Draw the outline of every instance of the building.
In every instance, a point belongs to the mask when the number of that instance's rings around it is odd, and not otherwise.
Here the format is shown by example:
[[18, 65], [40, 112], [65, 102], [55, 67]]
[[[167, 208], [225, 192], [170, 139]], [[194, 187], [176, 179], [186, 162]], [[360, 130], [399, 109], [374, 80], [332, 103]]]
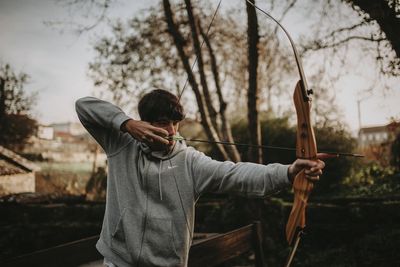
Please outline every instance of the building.
[[62, 132], [63, 133], [67, 133], [73, 136], [78, 136], [86, 133], [86, 131], [83, 126], [79, 123], [75, 122], [69, 122], [65, 123], [56, 123], [49, 125], [54, 129], [54, 133], [58, 133]]
[[6, 195], [15, 193], [30, 192], [35, 192], [35, 172], [39, 170], [39, 167], [22, 157], [12, 151], [0, 146], [0, 195]]
[[54, 128], [50, 126], [40, 125], [38, 127], [37, 133], [37, 137], [41, 139], [50, 140], [52, 140], [54, 137]]
[[95, 141], [86, 131], [80, 123], [74, 123], [69, 122], [65, 123], [56, 123], [48, 126], [40, 125], [36, 136], [31, 136], [29, 143], [22, 152], [27, 155], [41, 160], [53, 162], [76, 163], [85, 163], [89, 162], [96, 166], [105, 166], [106, 162], [106, 155]]
[[367, 147], [373, 145], [380, 145], [380, 144], [388, 141], [389, 137], [389, 135], [388, 130], [386, 125], [382, 126], [365, 127], [360, 129], [359, 134], [359, 146], [362, 147]]
[[400, 122], [392, 122], [386, 125], [366, 127], [361, 128], [358, 135], [359, 149], [366, 157], [366, 158], [379, 161], [384, 164], [388, 164], [390, 160], [391, 152], [391, 146], [400, 130]]

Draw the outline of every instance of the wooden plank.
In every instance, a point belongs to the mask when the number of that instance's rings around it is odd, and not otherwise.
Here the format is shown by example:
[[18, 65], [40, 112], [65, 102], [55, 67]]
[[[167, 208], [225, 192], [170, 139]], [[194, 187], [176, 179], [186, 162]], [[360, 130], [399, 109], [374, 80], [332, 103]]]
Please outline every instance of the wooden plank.
[[215, 266], [253, 249], [252, 242], [253, 244], [253, 237], [252, 232], [253, 228], [252, 224], [233, 231], [208, 238], [192, 245], [189, 255], [189, 267], [194, 267]]
[[[259, 222], [255, 223], [224, 234], [214, 234], [216, 233], [200, 234], [207, 237], [206, 238], [195, 241], [191, 247], [189, 255], [189, 267], [209, 267], [218, 265], [253, 249], [256, 257], [256, 267], [264, 266], [261, 243], [261, 226]], [[94, 236], [88, 238], [32, 253], [15, 258], [0, 266], [13, 267], [37, 266], [46, 267], [74, 267], [103, 258], [96, 250], [95, 245], [100, 236]]]
[[103, 257], [96, 251], [95, 245], [99, 237], [100, 236], [96, 236], [68, 243], [48, 249], [42, 250], [15, 258], [1, 266], [18, 267], [35, 266], [48, 267], [52, 267], [56, 266], [61, 267], [72, 267], [77, 266], [81, 264], [91, 262]]

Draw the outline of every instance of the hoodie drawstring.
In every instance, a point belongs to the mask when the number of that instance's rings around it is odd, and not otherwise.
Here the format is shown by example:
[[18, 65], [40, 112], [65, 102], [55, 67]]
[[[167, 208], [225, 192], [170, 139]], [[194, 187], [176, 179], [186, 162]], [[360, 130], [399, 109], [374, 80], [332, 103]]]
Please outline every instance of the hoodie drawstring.
[[160, 200], [163, 200], [162, 195], [162, 189], [161, 174], [163, 160], [161, 158], [160, 160], [159, 175], [158, 174], [159, 190]]

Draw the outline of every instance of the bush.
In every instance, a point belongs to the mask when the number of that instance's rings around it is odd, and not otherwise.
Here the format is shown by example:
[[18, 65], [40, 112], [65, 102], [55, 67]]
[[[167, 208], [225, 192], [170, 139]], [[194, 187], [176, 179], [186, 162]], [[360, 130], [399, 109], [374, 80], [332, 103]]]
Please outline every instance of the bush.
[[[324, 193], [324, 195], [335, 195], [340, 191], [344, 178], [348, 177], [354, 165], [360, 164], [360, 158], [356, 158], [341, 156], [340, 157], [323, 160], [327, 163], [320, 181], [316, 185], [314, 191]], [[357, 147], [357, 141], [344, 129], [329, 127], [321, 128], [315, 130], [318, 148], [318, 151], [323, 152], [337, 152], [350, 153], [354, 152]]]
[[[261, 122], [262, 136], [262, 145], [296, 148], [296, 128], [290, 126], [288, 117], [282, 117], [280, 118], [271, 118], [265, 119]], [[314, 190], [321, 193], [328, 194], [334, 194], [339, 188], [344, 178], [348, 176], [357, 159], [346, 157], [339, 157], [325, 160], [326, 164], [323, 176], [316, 186]], [[351, 152], [355, 149], [357, 143], [345, 129], [341, 128], [325, 127], [326, 128], [315, 129], [318, 151]], [[263, 163], [266, 164], [277, 162], [284, 164], [291, 164], [296, 158], [295, 151], [272, 149], [265, 149], [263, 152]], [[244, 143], [249, 143], [248, 136], [248, 130], [246, 122], [242, 121], [232, 125], [233, 133], [237, 142]], [[247, 147], [238, 147], [242, 157], [242, 161], [247, 161]]]
[[355, 196], [383, 196], [398, 195], [400, 191], [400, 172], [396, 172], [396, 169], [392, 167], [384, 167], [375, 162], [370, 162], [368, 163], [361, 163], [353, 168], [349, 176], [344, 179], [343, 183], [345, 188], [344, 188], [343, 192]]
[[107, 178], [107, 174], [105, 168], [101, 167], [97, 168], [96, 172], [92, 174], [86, 186], [86, 196], [88, 200], [100, 201], [104, 201], [106, 197]]
[[391, 165], [398, 171], [400, 171], [400, 133], [398, 133], [391, 147]]

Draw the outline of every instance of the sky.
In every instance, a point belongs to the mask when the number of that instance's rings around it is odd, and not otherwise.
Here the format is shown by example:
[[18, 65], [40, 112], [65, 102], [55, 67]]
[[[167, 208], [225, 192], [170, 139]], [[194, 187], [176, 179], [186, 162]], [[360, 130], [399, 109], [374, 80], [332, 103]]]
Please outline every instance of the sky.
[[[95, 36], [101, 36], [108, 33], [108, 28], [106, 24], [102, 24], [89, 33], [78, 36], [64, 27], [57, 28], [46, 26], [45, 21], [56, 21], [71, 18], [68, 8], [60, 4], [63, 1], [49, 0], [0, 0], [0, 63], [9, 63], [17, 73], [22, 72], [27, 73], [31, 78], [26, 87], [28, 92], [37, 92], [39, 97], [34, 110], [34, 115], [43, 125], [57, 122], [78, 121], [74, 109], [74, 101], [82, 96], [93, 95], [94, 89], [93, 82], [88, 76], [88, 63], [92, 61], [95, 55], [93, 47]], [[367, 126], [380, 125], [388, 123], [391, 116], [400, 120], [400, 95], [399, 80], [393, 82], [391, 89], [387, 91], [385, 96], [381, 93], [366, 95], [359, 93], [372, 85], [368, 78], [374, 75], [366, 64], [359, 66], [349, 64], [349, 70], [354, 69], [354, 73], [341, 78], [337, 85], [337, 103], [343, 115], [343, 120], [355, 134], [359, 126], [357, 100], [361, 100], [360, 104], [361, 112], [361, 126]], [[138, 13], [142, 9], [156, 3], [156, 0], [145, 1], [121, 1], [114, 4], [110, 10], [110, 19], [119, 18], [123, 20]], [[295, 20], [290, 23], [289, 17], [287, 29], [289, 32], [302, 31], [301, 26], [297, 25]]]

